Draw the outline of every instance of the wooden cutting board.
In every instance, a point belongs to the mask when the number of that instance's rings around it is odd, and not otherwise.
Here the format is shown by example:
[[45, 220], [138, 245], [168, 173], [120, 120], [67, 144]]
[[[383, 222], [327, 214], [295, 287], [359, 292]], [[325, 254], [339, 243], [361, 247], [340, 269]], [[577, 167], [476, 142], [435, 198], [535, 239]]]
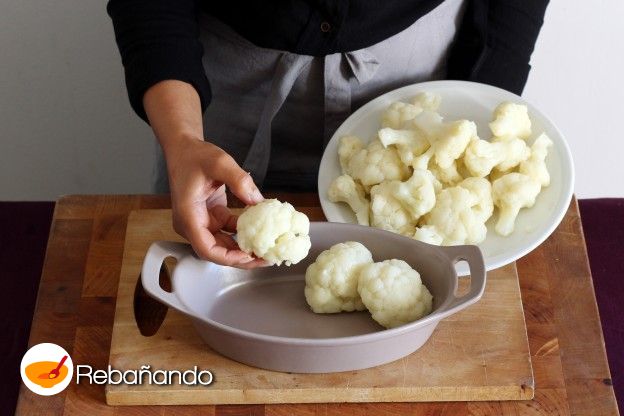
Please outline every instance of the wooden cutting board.
[[[215, 381], [210, 386], [150, 385], [106, 385], [106, 403], [113, 405], [230, 404], [273, 403], [354, 402], [478, 401], [487, 400], [524, 400], [534, 398], [534, 382], [519, 286], [515, 263], [488, 273], [488, 281], [484, 296], [478, 303], [440, 322], [429, 341], [418, 351], [400, 360], [371, 369], [331, 374], [301, 374], [281, 373], [254, 368], [228, 359], [211, 350], [196, 333], [189, 318], [174, 310], [169, 310], [155, 334], [147, 336], [141, 334], [136, 316], [142, 329], [158, 326], [166, 310], [137, 292], [137, 285], [144, 256], [150, 244], [157, 240], [181, 240], [171, 228], [171, 210], [140, 210], [131, 212], [128, 221], [109, 360], [111, 367], [119, 370], [138, 369], [144, 365], [150, 365], [152, 369], [181, 370], [191, 369], [195, 366], [212, 371]], [[313, 220], [324, 220], [321, 209], [300, 207]]]

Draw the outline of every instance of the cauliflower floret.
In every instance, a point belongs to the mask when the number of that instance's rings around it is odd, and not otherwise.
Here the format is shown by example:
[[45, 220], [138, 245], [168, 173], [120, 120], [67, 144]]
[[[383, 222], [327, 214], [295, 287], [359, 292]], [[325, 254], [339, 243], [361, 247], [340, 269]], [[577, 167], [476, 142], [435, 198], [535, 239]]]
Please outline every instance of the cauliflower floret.
[[493, 168], [504, 160], [505, 156], [502, 143], [491, 143], [485, 140], [474, 138], [470, 143], [466, 149], [464, 158], [464, 162], [471, 175], [478, 177], [484, 177], [490, 174]]
[[444, 123], [442, 118], [439, 114], [429, 111], [424, 111], [414, 119], [413, 123], [420, 133], [426, 136], [430, 143], [433, 150], [433, 155], [438, 165], [444, 169], [449, 168], [451, 164], [463, 154], [471, 139], [477, 136], [477, 129], [475, 123], [467, 120], [460, 120]]
[[421, 216], [427, 213], [434, 207], [436, 199], [435, 180], [431, 172], [424, 170], [415, 170], [410, 178], [406, 182], [396, 181], [388, 181], [375, 186], [371, 192], [372, 201], [371, 206], [373, 226], [411, 236], [413, 233], [415, 224]]
[[305, 299], [315, 313], [335, 313], [343, 311], [361, 311], [366, 309], [357, 290], [359, 273], [362, 267], [373, 262], [371, 253], [365, 246], [358, 242], [347, 242], [337, 244], [319, 254], [315, 262], [309, 265], [305, 274]]
[[355, 136], [344, 136], [340, 138], [338, 150], [339, 159], [343, 174], [346, 173], [348, 168], [348, 163], [354, 154], [358, 152], [364, 148], [362, 140]]
[[444, 239], [440, 234], [435, 226], [425, 225], [417, 227], [415, 232], [413, 238], [422, 242], [434, 245], [441, 245]]
[[417, 107], [419, 107], [423, 110], [436, 111], [438, 110], [441, 103], [441, 96], [437, 94], [429, 92], [420, 93], [412, 99], [412, 104]]
[[498, 179], [508, 174], [513, 172], [514, 170], [512, 169], [504, 171], [500, 171], [500, 170], [496, 168], [491, 171], [491, 172], [488, 176], [490, 183], [493, 183]]
[[436, 195], [437, 201], [434, 207], [424, 218], [424, 224], [434, 226], [438, 234], [443, 237], [442, 245], [477, 244], [483, 241], [486, 237], [487, 229], [482, 218], [473, 207], [480, 202], [476, 194], [469, 190], [460, 186], [457, 186], [444, 189]]
[[541, 189], [540, 183], [536, 181], [524, 174], [512, 172], [494, 181], [492, 185], [492, 195], [494, 203], [499, 209], [499, 216], [495, 228], [496, 232], [503, 236], [508, 236], [513, 232], [516, 218], [521, 208], [530, 207], [534, 206], [535, 200]]
[[464, 159], [465, 158], [460, 158], [455, 161], [456, 167], [458, 173], [462, 178], [466, 178], [474, 176], [469, 172], [469, 171], [465, 164]]
[[413, 235], [416, 222], [410, 213], [396, 197], [392, 188], [387, 185], [391, 182], [383, 182], [385, 183], [373, 186], [371, 190], [370, 219], [372, 226], [404, 235]]
[[402, 162], [407, 166], [411, 166], [415, 157], [419, 156], [425, 152], [430, 146], [429, 141], [415, 130], [397, 130], [390, 128], [384, 128], [378, 131], [379, 138], [384, 147], [395, 145], [399, 156]]
[[415, 105], [402, 102], [394, 102], [382, 113], [381, 123], [382, 127], [387, 127], [395, 129], [401, 129], [407, 121], [411, 120], [422, 111], [421, 107]]
[[412, 176], [406, 182], [394, 181], [386, 182], [378, 186], [387, 188], [384, 191], [391, 195], [403, 205], [404, 209], [410, 213], [414, 222], [418, 220], [423, 215], [429, 212], [435, 206], [435, 179], [431, 172], [424, 170], [414, 170]]
[[502, 161], [496, 165], [496, 169], [504, 172], [512, 169], [518, 166], [522, 162], [528, 159], [530, 155], [530, 150], [525, 141], [516, 137], [506, 136], [494, 137], [492, 140], [492, 144], [500, 145], [503, 156]]
[[378, 140], [374, 140], [366, 148], [359, 151], [352, 156], [348, 163], [348, 168], [346, 173], [358, 180], [364, 185], [374, 185], [389, 180], [403, 180], [408, 178], [410, 173], [409, 168], [402, 163], [395, 148], [384, 148], [383, 144]]
[[478, 177], [484, 177], [490, 174], [494, 168], [500, 171], [507, 171], [514, 168], [529, 157], [530, 151], [525, 141], [516, 137], [494, 137], [491, 142], [476, 138], [472, 140], [466, 149], [464, 158], [464, 162], [471, 175]]
[[443, 118], [440, 114], [434, 111], [426, 110], [417, 115], [412, 122], [413, 128], [415, 128], [425, 136], [432, 143], [436, 141], [438, 133], [443, 125], [444, 125]]
[[469, 177], [460, 182], [458, 186], [468, 190], [476, 197], [477, 203], [472, 206], [472, 209], [479, 221], [484, 223], [492, 216], [494, 207], [492, 196], [492, 188], [490, 183], [486, 178]]
[[518, 137], [524, 139], [528, 138], [531, 134], [531, 122], [528, 114], [528, 110], [527, 106], [510, 102], [503, 102], [497, 106], [494, 112], [494, 119], [489, 125], [494, 136], [501, 137], [505, 136]]
[[434, 149], [432, 145], [426, 152], [414, 158], [412, 164], [413, 169], [418, 170], [429, 170], [429, 165], [431, 160], [434, 155]]
[[548, 153], [548, 149], [553, 145], [552, 141], [546, 134], [542, 133], [531, 146], [531, 156], [520, 164], [519, 172], [528, 176], [539, 183], [543, 187], [547, 187], [550, 183], [550, 176], [545, 163], [545, 159]]
[[[439, 94], [423, 93], [412, 99], [411, 103], [397, 102], [391, 104], [382, 115], [382, 128], [378, 132], [378, 137], [365, 148], [360, 140], [353, 136], [343, 137], [339, 151], [342, 171], [354, 179], [338, 178], [333, 184], [331, 200], [346, 202], [352, 206], [360, 224], [366, 224], [366, 214], [370, 225], [434, 244], [454, 245], [484, 241], [487, 231], [485, 223], [493, 215], [494, 205], [500, 210], [496, 231], [505, 236], [512, 232], [517, 213], [521, 207], [532, 205], [542, 186], [548, 186], [550, 178], [545, 162], [552, 141], [543, 133], [529, 148], [526, 141], [531, 134], [531, 122], [526, 105], [503, 101], [495, 108], [490, 126], [493, 136], [490, 141], [479, 139], [475, 122], [467, 120], [445, 121], [438, 111], [441, 100]], [[518, 190], [509, 193], [525, 193], [523, 197], [506, 195], [507, 188]], [[493, 183], [498, 183], [495, 197]]]
[[328, 196], [331, 202], [343, 202], [349, 205], [356, 215], [357, 220], [360, 225], [369, 225], [369, 202], [366, 198], [364, 188], [353, 180], [353, 178], [348, 175], [341, 175], [332, 182], [328, 190]]
[[453, 161], [451, 165], [447, 168], [441, 168], [436, 162], [432, 162], [429, 167], [429, 171], [443, 184], [446, 186], [454, 186], [458, 183], [463, 180], [462, 176], [458, 171], [458, 166], [457, 161]]
[[419, 273], [403, 260], [392, 259], [381, 262], [364, 265], [359, 273], [358, 291], [365, 306], [371, 313], [373, 319], [386, 328], [392, 328], [409, 323], [431, 313], [433, 297], [421, 280]]
[[306, 257], [311, 246], [309, 234], [309, 220], [306, 215], [295, 210], [291, 204], [281, 202], [275, 199], [269, 199], [249, 207], [239, 216], [237, 223], [237, 242], [242, 250], [248, 253], [252, 253], [270, 263], [279, 265], [283, 262], [287, 265], [295, 264]]
[[394, 129], [401, 129], [405, 128], [406, 124], [413, 119], [424, 110], [435, 111], [439, 108], [441, 101], [441, 97], [435, 93], [425, 92], [419, 94], [412, 99], [412, 103], [394, 102], [383, 112], [381, 120], [382, 127], [386, 127]]
[[461, 157], [472, 138], [477, 137], [477, 128], [474, 122], [466, 120], [457, 120], [444, 125], [439, 134], [435, 146], [436, 150], [435, 155], [436, 161], [439, 166], [443, 168], [447, 168], [457, 159]]
[[434, 154], [432, 146], [426, 152], [421, 155], [414, 158], [413, 161], [412, 166], [414, 170], [428, 170], [432, 172], [440, 185], [453, 186], [464, 178], [473, 176], [467, 168], [462, 158], [459, 158], [451, 162], [450, 166], [443, 168], [438, 164], [436, 160], [432, 158]]

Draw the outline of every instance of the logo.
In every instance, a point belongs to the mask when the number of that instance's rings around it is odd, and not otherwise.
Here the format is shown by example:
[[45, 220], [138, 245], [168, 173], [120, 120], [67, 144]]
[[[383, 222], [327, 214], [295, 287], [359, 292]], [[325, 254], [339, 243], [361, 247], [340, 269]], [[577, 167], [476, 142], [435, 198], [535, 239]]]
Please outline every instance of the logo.
[[68, 353], [61, 347], [52, 343], [43, 343], [32, 346], [26, 353], [22, 359], [20, 369], [22, 379], [25, 385], [32, 391], [37, 394], [47, 396], [53, 395], [61, 392], [69, 385], [72, 379], [74, 369], [72, 360]]

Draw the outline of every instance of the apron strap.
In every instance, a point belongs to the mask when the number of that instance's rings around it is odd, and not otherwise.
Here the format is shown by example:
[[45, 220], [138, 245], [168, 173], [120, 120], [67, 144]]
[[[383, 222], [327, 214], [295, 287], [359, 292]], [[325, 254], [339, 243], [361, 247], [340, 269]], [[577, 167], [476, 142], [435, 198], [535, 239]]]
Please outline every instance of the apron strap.
[[[372, 79], [379, 66], [378, 60], [369, 52], [364, 49], [346, 53], [338, 53], [326, 56], [324, 64], [324, 113], [325, 117], [324, 128], [324, 140], [325, 146], [339, 126], [349, 115], [351, 111], [351, 79], [356, 78], [360, 85]], [[296, 81], [302, 72], [312, 61], [315, 57], [284, 52], [277, 63], [271, 84], [270, 91], [265, 103], [255, 135], [242, 167], [249, 172], [257, 185], [262, 186], [268, 169], [271, 149], [271, 127], [273, 119], [282, 106]], [[348, 65], [341, 65], [344, 59]]]
[[[331, 54], [325, 57], [324, 75], [325, 89], [325, 112], [324, 135], [324, 144], [326, 145], [340, 125], [351, 114], [351, 80], [354, 76], [359, 84], [363, 84], [373, 78], [379, 66], [379, 62], [375, 56], [366, 50], [364, 49], [351, 52]], [[348, 65], [348, 69], [342, 64], [343, 58]]]
[[242, 167], [249, 172], [257, 185], [261, 186], [265, 178], [269, 163], [271, 144], [271, 127], [273, 119], [285, 101], [299, 75], [312, 60], [312, 56], [294, 54], [286, 52], [279, 58], [272, 81], [269, 94], [265, 103], [255, 135], [245, 160]]

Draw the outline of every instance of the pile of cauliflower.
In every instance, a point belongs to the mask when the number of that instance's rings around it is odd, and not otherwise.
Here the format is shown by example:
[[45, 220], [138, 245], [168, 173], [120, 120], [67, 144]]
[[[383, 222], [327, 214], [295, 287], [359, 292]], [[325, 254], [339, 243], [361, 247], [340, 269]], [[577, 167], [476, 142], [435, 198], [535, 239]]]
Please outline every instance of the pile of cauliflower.
[[377, 137], [367, 145], [357, 136], [345, 136], [340, 139], [338, 153], [342, 174], [331, 183], [327, 194], [331, 201], [347, 203], [354, 212], [359, 224], [373, 226], [438, 245], [478, 244], [486, 238], [487, 229], [485, 224], [497, 208], [498, 214], [495, 229], [499, 235], [508, 236], [513, 232], [515, 221], [520, 209], [532, 207], [540, 190], [551, 183], [545, 160], [552, 142], [544, 132], [529, 145], [526, 140], [532, 136], [531, 123], [526, 105], [504, 102], [495, 109], [490, 127], [493, 137], [489, 140], [479, 139], [475, 122], [467, 120], [445, 121], [437, 111], [441, 100], [438, 95], [422, 92], [409, 103], [397, 102], [390, 105], [383, 114]]
[[304, 290], [306, 301], [315, 313], [337, 313], [343, 311], [362, 311], [368, 309], [375, 321], [387, 328], [393, 328], [413, 321], [430, 313], [432, 309], [432, 296], [421, 280], [419, 273], [402, 260], [393, 259], [380, 262], [374, 262], [370, 251], [359, 242], [346, 242], [337, 244], [322, 252], [306, 270], [305, 279], [306, 285]]
[[299, 262], [306, 257], [311, 246], [309, 234], [310, 223], [308, 217], [303, 213], [296, 211], [290, 203], [283, 203], [275, 199], [268, 199], [253, 206], [247, 207], [237, 220], [237, 241], [240, 248], [247, 253], [253, 254], [263, 259], [270, 265], [279, 265], [283, 262], [288, 266]]

